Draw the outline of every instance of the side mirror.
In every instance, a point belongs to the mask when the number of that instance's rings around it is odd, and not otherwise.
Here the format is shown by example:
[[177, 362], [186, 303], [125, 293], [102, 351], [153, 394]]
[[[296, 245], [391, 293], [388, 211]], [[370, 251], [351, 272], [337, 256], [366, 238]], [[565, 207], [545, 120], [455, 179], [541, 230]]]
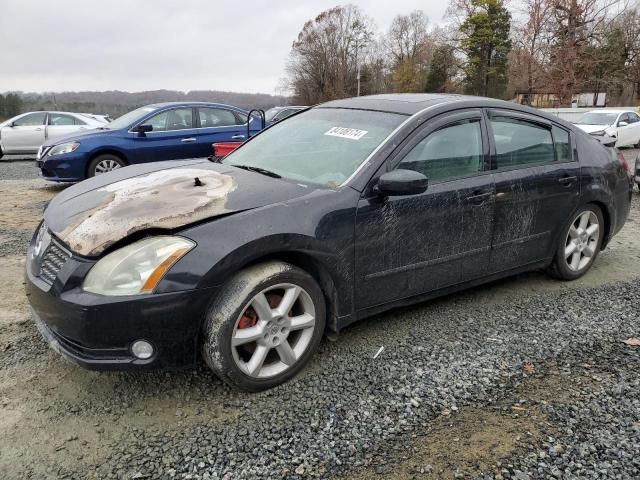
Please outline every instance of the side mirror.
[[629, 123], [625, 121], [621, 121], [618, 123], [618, 127], [624, 127], [629, 125]]
[[422, 193], [426, 191], [428, 186], [428, 178], [421, 173], [413, 170], [398, 169], [381, 175], [375, 188], [376, 192], [385, 196], [394, 196], [413, 195]]
[[132, 131], [140, 134], [144, 134], [153, 131], [153, 126], [151, 125], [146, 125], [142, 124], [144, 125], [139, 125], [133, 128]]

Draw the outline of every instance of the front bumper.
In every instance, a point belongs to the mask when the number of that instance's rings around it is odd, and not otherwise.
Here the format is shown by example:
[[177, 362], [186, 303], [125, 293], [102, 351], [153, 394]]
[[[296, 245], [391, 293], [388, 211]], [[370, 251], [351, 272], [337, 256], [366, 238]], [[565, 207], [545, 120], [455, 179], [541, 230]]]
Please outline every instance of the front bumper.
[[[26, 292], [37, 327], [52, 348], [72, 362], [86, 368], [97, 370], [120, 370], [189, 367], [197, 363], [199, 356], [199, 338], [202, 322], [211, 297], [215, 293], [213, 289], [191, 290], [172, 293], [117, 297], [107, 297], [83, 292], [78, 286], [65, 290], [65, 284], [74, 284], [74, 271], [87, 272], [87, 264], [71, 258], [61, 270], [57, 279], [50, 285], [33, 273], [29, 259], [26, 270]], [[130, 350], [131, 343], [142, 338], [154, 346], [154, 354], [150, 359], [142, 360], [133, 356]]]
[[38, 158], [36, 162], [37, 166], [40, 170], [43, 178], [50, 181], [63, 182], [78, 182], [84, 180], [86, 168], [86, 159], [84, 153], [75, 151], [75, 152], [52, 157], [46, 155], [42, 158]]

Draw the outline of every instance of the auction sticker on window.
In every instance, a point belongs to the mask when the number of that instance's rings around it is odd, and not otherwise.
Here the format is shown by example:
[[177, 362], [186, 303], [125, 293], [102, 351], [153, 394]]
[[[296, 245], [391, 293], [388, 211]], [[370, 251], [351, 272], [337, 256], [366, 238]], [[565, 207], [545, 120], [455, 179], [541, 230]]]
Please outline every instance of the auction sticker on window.
[[344, 127], [333, 127], [325, 133], [325, 135], [334, 136], [354, 140], [358, 140], [365, 136], [369, 132], [367, 131]]

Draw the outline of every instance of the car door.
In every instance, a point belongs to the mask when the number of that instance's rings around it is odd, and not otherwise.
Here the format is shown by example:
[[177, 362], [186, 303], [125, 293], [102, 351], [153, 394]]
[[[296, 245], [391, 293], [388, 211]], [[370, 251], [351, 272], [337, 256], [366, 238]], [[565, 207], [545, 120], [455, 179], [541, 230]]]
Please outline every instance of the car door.
[[492, 144], [492, 169], [495, 173], [496, 202], [492, 245], [491, 272], [502, 272], [545, 260], [553, 256], [559, 232], [564, 226], [569, 216], [578, 205], [580, 188], [580, 168], [569, 131], [538, 117], [501, 110], [488, 110], [489, 128]]
[[8, 154], [19, 154], [36, 153], [45, 140], [45, 125], [47, 114], [46, 112], [35, 112], [20, 117], [11, 124], [4, 127], [1, 135], [4, 152]]
[[[360, 309], [414, 296], [461, 282], [484, 274], [489, 264], [492, 233], [494, 190], [492, 174], [487, 171], [489, 152], [485, 127], [480, 109], [437, 117], [419, 128], [415, 134], [405, 141], [398, 154], [391, 158], [374, 177], [359, 201], [356, 217], [355, 247], [356, 265], [356, 306]], [[380, 174], [394, 169], [418, 170], [429, 178], [429, 186], [424, 193], [410, 196], [382, 197], [375, 192], [375, 184]]]
[[619, 121], [628, 123], [626, 126], [619, 125], [618, 130], [618, 146], [632, 146], [640, 144], [640, 117], [636, 114], [632, 112], [627, 112]]
[[47, 140], [55, 140], [72, 134], [78, 131], [88, 129], [87, 123], [74, 116], [62, 113], [50, 112], [48, 116], [46, 131], [46, 136]]
[[212, 154], [212, 143], [233, 142], [244, 141], [247, 137], [247, 118], [242, 114], [233, 110], [216, 107], [198, 107], [197, 112], [198, 130], [196, 134], [196, 141], [197, 157], [204, 157]]
[[138, 163], [167, 160], [192, 158], [197, 157], [197, 128], [195, 128], [194, 109], [190, 107], [180, 107], [162, 111], [142, 121], [139, 125], [149, 125], [153, 127], [152, 131], [145, 133], [131, 133], [134, 153], [131, 157], [132, 163]]
[[620, 114], [615, 124], [616, 130], [616, 135], [617, 139], [616, 146], [621, 147], [627, 146], [631, 143], [631, 139], [628, 114], [626, 112]]

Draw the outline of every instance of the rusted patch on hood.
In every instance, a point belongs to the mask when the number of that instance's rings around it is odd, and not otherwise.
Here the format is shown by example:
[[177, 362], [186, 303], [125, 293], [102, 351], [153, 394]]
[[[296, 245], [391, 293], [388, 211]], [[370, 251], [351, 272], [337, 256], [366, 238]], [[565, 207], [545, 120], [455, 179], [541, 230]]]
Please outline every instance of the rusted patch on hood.
[[170, 229], [222, 214], [227, 211], [225, 207], [228, 194], [236, 188], [232, 176], [205, 169], [185, 168], [183, 169], [162, 170], [116, 182], [100, 188], [94, 192], [101, 197], [89, 208], [74, 216], [72, 221], [60, 231], [54, 231], [55, 235], [67, 244], [73, 251], [86, 256], [97, 256], [111, 245], [135, 232], [151, 228], [163, 228]]

